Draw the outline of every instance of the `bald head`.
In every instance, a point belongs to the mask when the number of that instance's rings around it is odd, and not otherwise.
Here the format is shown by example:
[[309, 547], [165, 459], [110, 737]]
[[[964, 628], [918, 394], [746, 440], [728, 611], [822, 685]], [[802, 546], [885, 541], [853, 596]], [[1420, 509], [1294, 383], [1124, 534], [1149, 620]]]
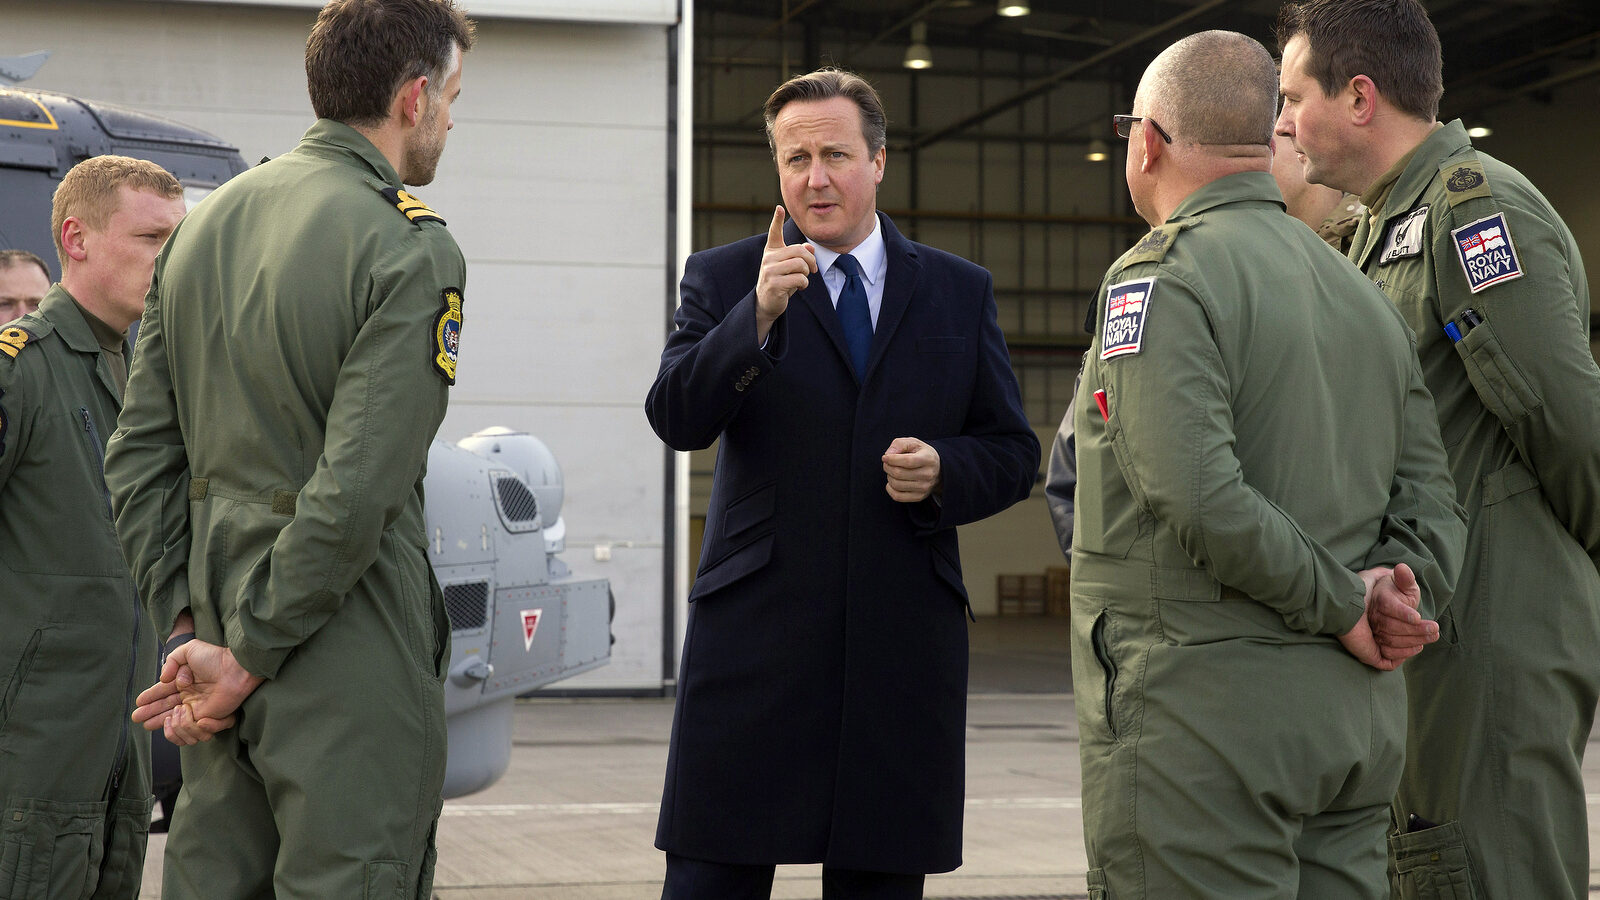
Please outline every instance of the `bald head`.
[[1135, 99], [1135, 111], [1155, 118], [1177, 143], [1197, 145], [1270, 145], [1275, 117], [1278, 85], [1274, 61], [1264, 46], [1247, 36], [1234, 32], [1215, 30], [1190, 35], [1164, 50], [1144, 72]]

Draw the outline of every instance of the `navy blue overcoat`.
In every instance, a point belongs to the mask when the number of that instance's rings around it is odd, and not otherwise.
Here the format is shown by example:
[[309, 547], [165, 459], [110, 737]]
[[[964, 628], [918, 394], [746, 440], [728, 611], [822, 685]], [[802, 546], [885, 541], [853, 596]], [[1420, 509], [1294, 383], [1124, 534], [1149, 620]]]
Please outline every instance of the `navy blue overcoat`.
[[[648, 419], [665, 444], [682, 451], [721, 441], [685, 640], [657, 846], [683, 856], [730, 863], [823, 863], [844, 868], [911, 873], [947, 872], [961, 864], [968, 610], [954, 528], [990, 515], [1028, 496], [1038, 468], [1040, 445], [1022, 410], [987, 271], [959, 257], [906, 240], [881, 213], [888, 263], [883, 300], [867, 370], [858, 381], [821, 275], [792, 297], [763, 350], [757, 344], [754, 289], [766, 235], [697, 253], [687, 261], [676, 322], [646, 404]], [[929, 442], [941, 456], [942, 497], [909, 505], [888, 497], [881, 456], [897, 436]], [[787, 243], [804, 241], [792, 220], [784, 226]]]

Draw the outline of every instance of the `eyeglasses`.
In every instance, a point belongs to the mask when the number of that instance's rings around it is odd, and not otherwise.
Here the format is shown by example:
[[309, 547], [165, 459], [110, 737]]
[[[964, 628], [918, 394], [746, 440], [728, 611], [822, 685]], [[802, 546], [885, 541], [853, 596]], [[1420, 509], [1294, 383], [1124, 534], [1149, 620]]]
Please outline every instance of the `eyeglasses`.
[[1129, 138], [1133, 122], [1146, 121], [1164, 140], [1168, 144], [1172, 144], [1172, 138], [1152, 119], [1145, 116], [1123, 115], [1113, 115], [1113, 127], [1118, 137], [1124, 139]]

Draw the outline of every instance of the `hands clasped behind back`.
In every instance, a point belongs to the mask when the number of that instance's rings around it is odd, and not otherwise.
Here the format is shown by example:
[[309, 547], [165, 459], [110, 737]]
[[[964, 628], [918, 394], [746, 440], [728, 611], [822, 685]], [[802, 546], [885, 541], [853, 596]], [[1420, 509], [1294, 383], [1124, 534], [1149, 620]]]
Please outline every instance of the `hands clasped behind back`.
[[162, 729], [169, 741], [181, 747], [210, 740], [213, 735], [235, 725], [237, 708], [265, 680], [249, 673], [238, 664], [228, 648], [195, 639], [180, 646], [166, 659], [158, 683], [143, 691], [136, 699], [137, 706], [132, 715], [133, 721], [152, 731]]

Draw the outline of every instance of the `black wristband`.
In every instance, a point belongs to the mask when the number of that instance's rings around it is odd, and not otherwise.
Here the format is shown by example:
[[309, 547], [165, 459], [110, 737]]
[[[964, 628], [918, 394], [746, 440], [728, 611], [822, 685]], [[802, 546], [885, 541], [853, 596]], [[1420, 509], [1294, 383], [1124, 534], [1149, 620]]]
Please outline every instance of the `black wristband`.
[[160, 658], [162, 664], [164, 664], [167, 657], [179, 647], [197, 638], [195, 632], [186, 632], [175, 636], [170, 639], [162, 646]]

